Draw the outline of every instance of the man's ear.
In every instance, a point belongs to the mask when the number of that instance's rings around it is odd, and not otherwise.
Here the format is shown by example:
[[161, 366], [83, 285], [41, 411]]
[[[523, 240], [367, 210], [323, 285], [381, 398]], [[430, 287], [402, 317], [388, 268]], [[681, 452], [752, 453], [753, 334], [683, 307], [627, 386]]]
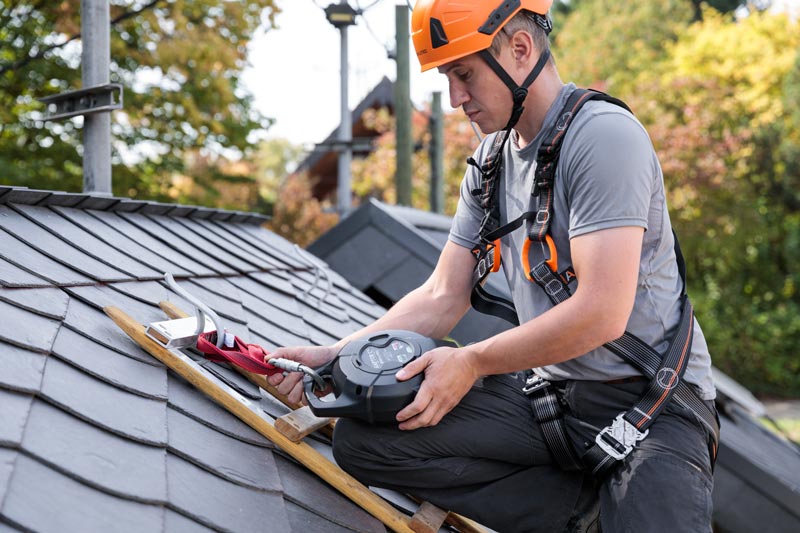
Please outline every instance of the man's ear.
[[534, 50], [533, 38], [528, 32], [521, 30], [512, 35], [509, 43], [515, 61], [523, 63], [527, 63], [532, 58]]

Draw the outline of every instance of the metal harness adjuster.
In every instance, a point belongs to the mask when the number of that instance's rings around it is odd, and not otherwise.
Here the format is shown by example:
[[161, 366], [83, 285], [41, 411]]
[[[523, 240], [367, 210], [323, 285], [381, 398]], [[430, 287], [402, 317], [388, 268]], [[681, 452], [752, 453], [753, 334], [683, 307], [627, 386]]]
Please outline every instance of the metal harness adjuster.
[[649, 434], [649, 429], [643, 432], [639, 431], [636, 427], [624, 418], [625, 412], [621, 412], [614, 420], [611, 425], [604, 428], [597, 434], [595, 441], [608, 455], [619, 461], [624, 460], [633, 450], [636, 443], [644, 439]]

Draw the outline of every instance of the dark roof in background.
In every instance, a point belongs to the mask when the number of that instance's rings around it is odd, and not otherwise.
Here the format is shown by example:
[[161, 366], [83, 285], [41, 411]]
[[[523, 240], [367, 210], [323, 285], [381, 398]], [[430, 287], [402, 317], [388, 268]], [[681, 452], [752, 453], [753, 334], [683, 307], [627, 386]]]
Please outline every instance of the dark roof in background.
[[[0, 530], [5, 531], [265, 531], [275, 532], [386, 531], [382, 524], [279, 451], [272, 444], [139, 348], [101, 310], [106, 305], [116, 305], [142, 324], [166, 319], [156, 304], [168, 299], [190, 313], [193, 308], [160, 280], [164, 271], [172, 271], [180, 285], [209, 304], [235, 334], [271, 350], [280, 345], [332, 342], [379, 317], [383, 310], [337, 275], [329, 271], [334, 288], [323, 304], [324, 283], [314, 289], [315, 273], [288, 242], [258, 226], [265, 218], [243, 213], [94, 196], [0, 187], [0, 500]], [[284, 413], [260, 389], [224, 365], [208, 364], [211, 371], [276, 417]]]
[[[315, 198], [322, 198], [336, 190], [338, 179], [338, 152], [325, 149], [324, 144], [334, 143], [338, 138], [338, 127], [299, 164], [296, 172], [306, 172], [318, 181], [313, 190]], [[363, 113], [369, 109], [379, 109], [384, 107], [394, 110], [394, 83], [384, 76], [379, 83], [365, 96], [352, 112], [352, 138], [357, 139], [373, 138], [379, 134], [364, 124]], [[368, 153], [370, 150], [358, 152], [355, 155]]]
[[[371, 199], [308, 247], [309, 251], [322, 259], [354, 286], [387, 307], [424, 282], [431, 274], [449, 234], [451, 218], [406, 207], [393, 206]], [[484, 315], [470, 309], [450, 335], [461, 344], [477, 341], [510, 328], [510, 324], [498, 318]], [[488, 287], [495, 292], [509, 294], [503, 275], [489, 277]]]
[[[717, 404], [722, 418], [721, 443], [715, 473], [715, 524], [726, 532], [755, 532], [768, 523], [771, 531], [800, 532], [800, 449], [764, 428], [756, 419], [763, 413], [763, 406], [746, 389], [714, 368], [714, 377], [718, 392]], [[451, 221], [449, 217], [400, 206], [390, 206], [371, 199], [311, 245], [308, 250], [323, 259], [351, 283], [385, 306], [391, 305], [428, 278], [448, 237]], [[451, 335], [463, 344], [484, 339], [512, 327], [505, 321], [470, 310]], [[492, 292], [510, 298], [510, 293], [503, 274], [488, 277], [488, 286]]]

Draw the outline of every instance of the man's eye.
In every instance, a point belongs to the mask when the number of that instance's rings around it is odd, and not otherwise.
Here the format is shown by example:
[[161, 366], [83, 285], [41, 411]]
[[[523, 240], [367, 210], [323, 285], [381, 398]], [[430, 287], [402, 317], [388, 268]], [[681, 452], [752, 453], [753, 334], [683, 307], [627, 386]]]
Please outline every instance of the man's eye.
[[467, 81], [470, 77], [470, 73], [468, 71], [464, 71], [462, 72], [456, 72], [456, 76], [459, 80], [463, 81]]

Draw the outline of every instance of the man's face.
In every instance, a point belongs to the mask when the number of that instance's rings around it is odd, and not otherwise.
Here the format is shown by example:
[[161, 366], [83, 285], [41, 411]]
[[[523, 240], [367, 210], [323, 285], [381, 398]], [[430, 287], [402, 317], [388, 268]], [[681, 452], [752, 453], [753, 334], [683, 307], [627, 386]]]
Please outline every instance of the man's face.
[[490, 133], [501, 130], [506, 124], [511, 113], [513, 101], [509, 90], [501, 80], [479, 55], [473, 54], [439, 67], [439, 71], [447, 77], [449, 84], [450, 105], [454, 108], [461, 107], [469, 119], [477, 124], [483, 133]]

